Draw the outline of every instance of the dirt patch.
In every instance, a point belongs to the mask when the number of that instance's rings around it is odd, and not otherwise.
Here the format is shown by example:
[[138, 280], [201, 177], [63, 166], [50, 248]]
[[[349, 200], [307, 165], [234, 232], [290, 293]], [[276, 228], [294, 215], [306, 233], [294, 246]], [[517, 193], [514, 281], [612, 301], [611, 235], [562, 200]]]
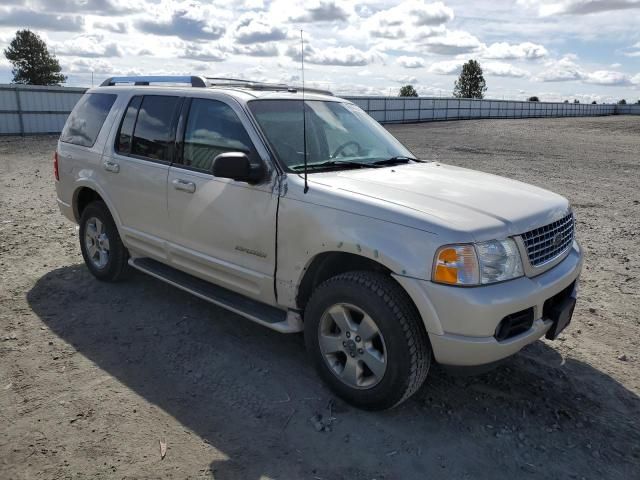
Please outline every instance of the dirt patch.
[[[559, 341], [534, 343], [493, 372], [477, 377], [453, 377], [435, 368], [425, 385], [410, 401], [387, 413], [361, 412], [333, 398], [307, 362], [301, 336], [277, 334], [141, 274], [116, 286], [96, 281], [81, 263], [75, 227], [58, 214], [53, 188], [51, 158], [56, 138], [0, 138], [0, 478], [117, 478], [317, 479], [476, 478], [636, 478], [640, 473], [640, 383], [638, 344], [640, 339], [639, 169], [640, 165], [640, 117], [585, 118], [449, 122], [389, 127], [392, 132], [422, 157], [512, 177], [556, 191], [572, 200], [578, 222], [578, 235], [587, 254], [579, 301], [573, 323]], [[166, 458], [160, 456], [160, 441], [167, 443]]]

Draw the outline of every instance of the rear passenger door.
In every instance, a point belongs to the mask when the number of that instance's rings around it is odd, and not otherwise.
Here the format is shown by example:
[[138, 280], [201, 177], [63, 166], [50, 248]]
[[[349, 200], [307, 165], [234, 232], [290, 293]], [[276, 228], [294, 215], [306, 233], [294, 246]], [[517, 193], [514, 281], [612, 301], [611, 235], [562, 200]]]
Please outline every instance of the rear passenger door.
[[[262, 301], [275, 303], [273, 278], [275, 266], [276, 216], [278, 201], [277, 190], [274, 186], [277, 178], [265, 150], [240, 106], [232, 100], [222, 99], [194, 98], [185, 100], [179, 136], [183, 133], [183, 141], [178, 143], [176, 162], [170, 168], [168, 183], [168, 198], [171, 262], [178, 268], [227, 288]], [[245, 152], [252, 162], [264, 164], [268, 173], [264, 181], [257, 185], [212, 176], [213, 160], [219, 153], [232, 152]]]
[[112, 200], [120, 217], [121, 227], [121, 234], [127, 246], [136, 253], [166, 261], [167, 254], [164, 242], [168, 236], [167, 187], [167, 179], [169, 168], [175, 149], [175, 127], [182, 100], [180, 96], [158, 95], [137, 95], [132, 97], [126, 109], [114, 138], [112, 156], [104, 162], [105, 175], [109, 177], [108, 183]]

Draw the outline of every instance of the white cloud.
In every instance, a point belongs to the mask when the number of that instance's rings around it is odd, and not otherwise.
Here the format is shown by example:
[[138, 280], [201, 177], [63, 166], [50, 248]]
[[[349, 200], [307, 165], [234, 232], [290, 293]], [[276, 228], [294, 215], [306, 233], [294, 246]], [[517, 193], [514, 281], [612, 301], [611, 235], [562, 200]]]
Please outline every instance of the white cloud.
[[632, 81], [627, 74], [618, 71], [606, 70], [599, 70], [591, 72], [584, 69], [577, 64], [577, 57], [574, 55], [568, 55], [556, 61], [547, 62], [545, 69], [537, 77], [538, 81], [548, 82], [581, 81], [587, 84], [592, 84], [604, 86], [620, 86], [629, 85]]
[[78, 15], [63, 15], [52, 13], [46, 13], [25, 8], [0, 8], [0, 27], [5, 26], [22, 28], [28, 26], [32, 29], [40, 29], [54, 31], [78, 32], [84, 29], [85, 22], [83, 17]]
[[305, 3], [303, 12], [299, 14], [295, 14], [290, 17], [290, 21], [301, 23], [324, 22], [346, 21], [349, 17], [349, 12], [342, 4], [338, 4], [335, 0], [318, 0]]
[[242, 44], [249, 44], [282, 40], [287, 37], [287, 33], [286, 29], [270, 22], [261, 19], [256, 15], [251, 14], [242, 18], [234, 33], [235, 40]]
[[95, 34], [91, 35], [84, 34], [73, 38], [67, 41], [59, 43], [52, 43], [52, 47], [57, 55], [66, 56], [74, 56], [91, 58], [106, 57], [118, 57], [123, 56], [120, 47], [115, 43], [106, 41], [104, 36]]
[[559, 82], [579, 80], [584, 78], [585, 74], [575, 61], [576, 57], [573, 55], [567, 55], [558, 60], [547, 62], [543, 71], [538, 74], [537, 79], [543, 82]]
[[[185, 40], [198, 41], [215, 40], [220, 38], [225, 32], [225, 28], [219, 17], [214, 10], [196, 3], [184, 6], [178, 5], [175, 10], [171, 11], [169, 16], [162, 16], [149, 19], [146, 17], [136, 22], [136, 26], [141, 32], [163, 36], [176, 36]], [[214, 24], [214, 19], [218, 22]]]
[[414, 84], [419, 83], [419, 81], [417, 77], [408, 75], [405, 75], [397, 77], [392, 76], [388, 76], [388, 79], [396, 83], [407, 84]]
[[370, 54], [350, 46], [346, 47], [332, 47], [321, 50], [313, 50], [308, 57], [305, 55], [305, 62], [323, 65], [348, 66], [364, 66], [371, 62], [372, 59]]
[[425, 66], [424, 59], [420, 57], [410, 56], [399, 56], [396, 60], [397, 64], [398, 64], [405, 68], [420, 68]]
[[428, 70], [432, 73], [440, 75], [451, 75], [460, 73], [464, 62], [460, 60], [453, 60], [449, 61], [442, 61], [431, 64]]
[[637, 43], [631, 46], [624, 54], [625, 55], [629, 57], [640, 57], [640, 42], [637, 42]]
[[227, 58], [227, 54], [220, 48], [213, 46], [204, 46], [193, 44], [187, 45], [184, 51], [180, 56], [182, 58], [212, 62], [219, 62], [224, 60]]
[[123, 34], [128, 32], [128, 25], [124, 22], [96, 22], [93, 24], [94, 28], [95, 28], [109, 31], [113, 33], [118, 33]]
[[635, 85], [640, 85], [640, 73], [638, 73], [630, 79], [631, 83]]
[[615, 71], [600, 70], [585, 74], [584, 79], [583, 79], [585, 83], [608, 86], [627, 85], [631, 83], [627, 74]]
[[279, 51], [277, 42], [270, 43], [268, 42], [266, 43], [257, 43], [249, 45], [237, 45], [233, 47], [233, 53], [243, 55], [258, 57], [276, 57], [279, 55]]
[[527, 71], [516, 67], [510, 64], [501, 62], [487, 62], [482, 64], [483, 72], [491, 76], [520, 78], [528, 76], [529, 74]]
[[[540, 16], [564, 15], [585, 15], [594, 13], [618, 10], [633, 9], [640, 8], [640, 0], [563, 0], [559, 1], [547, 1], [537, 2]], [[523, 2], [531, 4], [533, 2]]]
[[498, 42], [490, 45], [483, 50], [482, 57], [490, 59], [522, 59], [533, 60], [542, 58], [548, 55], [547, 49], [542, 45], [526, 42], [518, 44], [510, 44], [506, 42]]
[[107, 74], [114, 73], [114, 68], [111, 63], [101, 59], [76, 59], [68, 63], [63, 63], [63, 73], [84, 73]]
[[120, 15], [129, 14], [138, 11], [143, 10], [144, 6], [138, 0], [30, 0], [29, 2], [35, 9], [50, 11], [60, 13], [76, 13], [104, 15]]
[[414, 34], [422, 29], [442, 25], [454, 19], [454, 11], [441, 2], [428, 3], [423, 0], [407, 0], [396, 6], [376, 12], [367, 19], [366, 25], [372, 37], [389, 38], [393, 39], [406, 37], [407, 32]]
[[446, 30], [444, 34], [431, 37], [424, 40], [423, 44], [427, 50], [433, 53], [441, 55], [452, 55], [475, 52], [483, 46], [479, 39], [473, 35], [465, 31], [457, 30]]

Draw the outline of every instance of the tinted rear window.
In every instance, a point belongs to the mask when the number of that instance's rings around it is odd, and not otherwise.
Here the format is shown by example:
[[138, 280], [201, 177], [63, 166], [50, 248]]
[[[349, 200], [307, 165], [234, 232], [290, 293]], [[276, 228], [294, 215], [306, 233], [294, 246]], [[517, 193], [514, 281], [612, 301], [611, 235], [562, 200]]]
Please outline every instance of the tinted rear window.
[[173, 126], [176, 111], [180, 98], [172, 96], [150, 96], [144, 96], [140, 106], [134, 131], [131, 149], [131, 154], [145, 157], [156, 160], [169, 160], [169, 148], [174, 139]]
[[97, 93], [90, 93], [83, 96], [76, 105], [66, 122], [60, 138], [64, 142], [89, 147], [93, 146], [108, 114], [118, 95], [113, 94]]
[[129, 154], [131, 150], [131, 140], [133, 135], [133, 131], [138, 111], [142, 98], [141, 96], [136, 96], [131, 99], [122, 120], [116, 141], [116, 151], [125, 154]]

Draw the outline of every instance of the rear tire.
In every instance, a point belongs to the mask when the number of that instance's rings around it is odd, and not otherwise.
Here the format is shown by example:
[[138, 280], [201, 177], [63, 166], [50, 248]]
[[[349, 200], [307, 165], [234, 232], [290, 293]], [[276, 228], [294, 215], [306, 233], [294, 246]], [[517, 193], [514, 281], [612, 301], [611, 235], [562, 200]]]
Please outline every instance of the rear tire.
[[120, 237], [116, 226], [107, 206], [101, 201], [93, 201], [82, 212], [79, 224], [79, 238], [82, 255], [89, 270], [98, 280], [112, 282], [118, 281], [126, 277], [130, 270], [128, 263], [129, 254]]
[[419, 314], [404, 290], [388, 276], [378, 273], [362, 271], [342, 274], [325, 281], [313, 293], [306, 307], [304, 318], [306, 347], [319, 374], [337, 395], [356, 407], [372, 410], [388, 409], [401, 403], [418, 390], [426, 378], [431, 362], [431, 347]]

